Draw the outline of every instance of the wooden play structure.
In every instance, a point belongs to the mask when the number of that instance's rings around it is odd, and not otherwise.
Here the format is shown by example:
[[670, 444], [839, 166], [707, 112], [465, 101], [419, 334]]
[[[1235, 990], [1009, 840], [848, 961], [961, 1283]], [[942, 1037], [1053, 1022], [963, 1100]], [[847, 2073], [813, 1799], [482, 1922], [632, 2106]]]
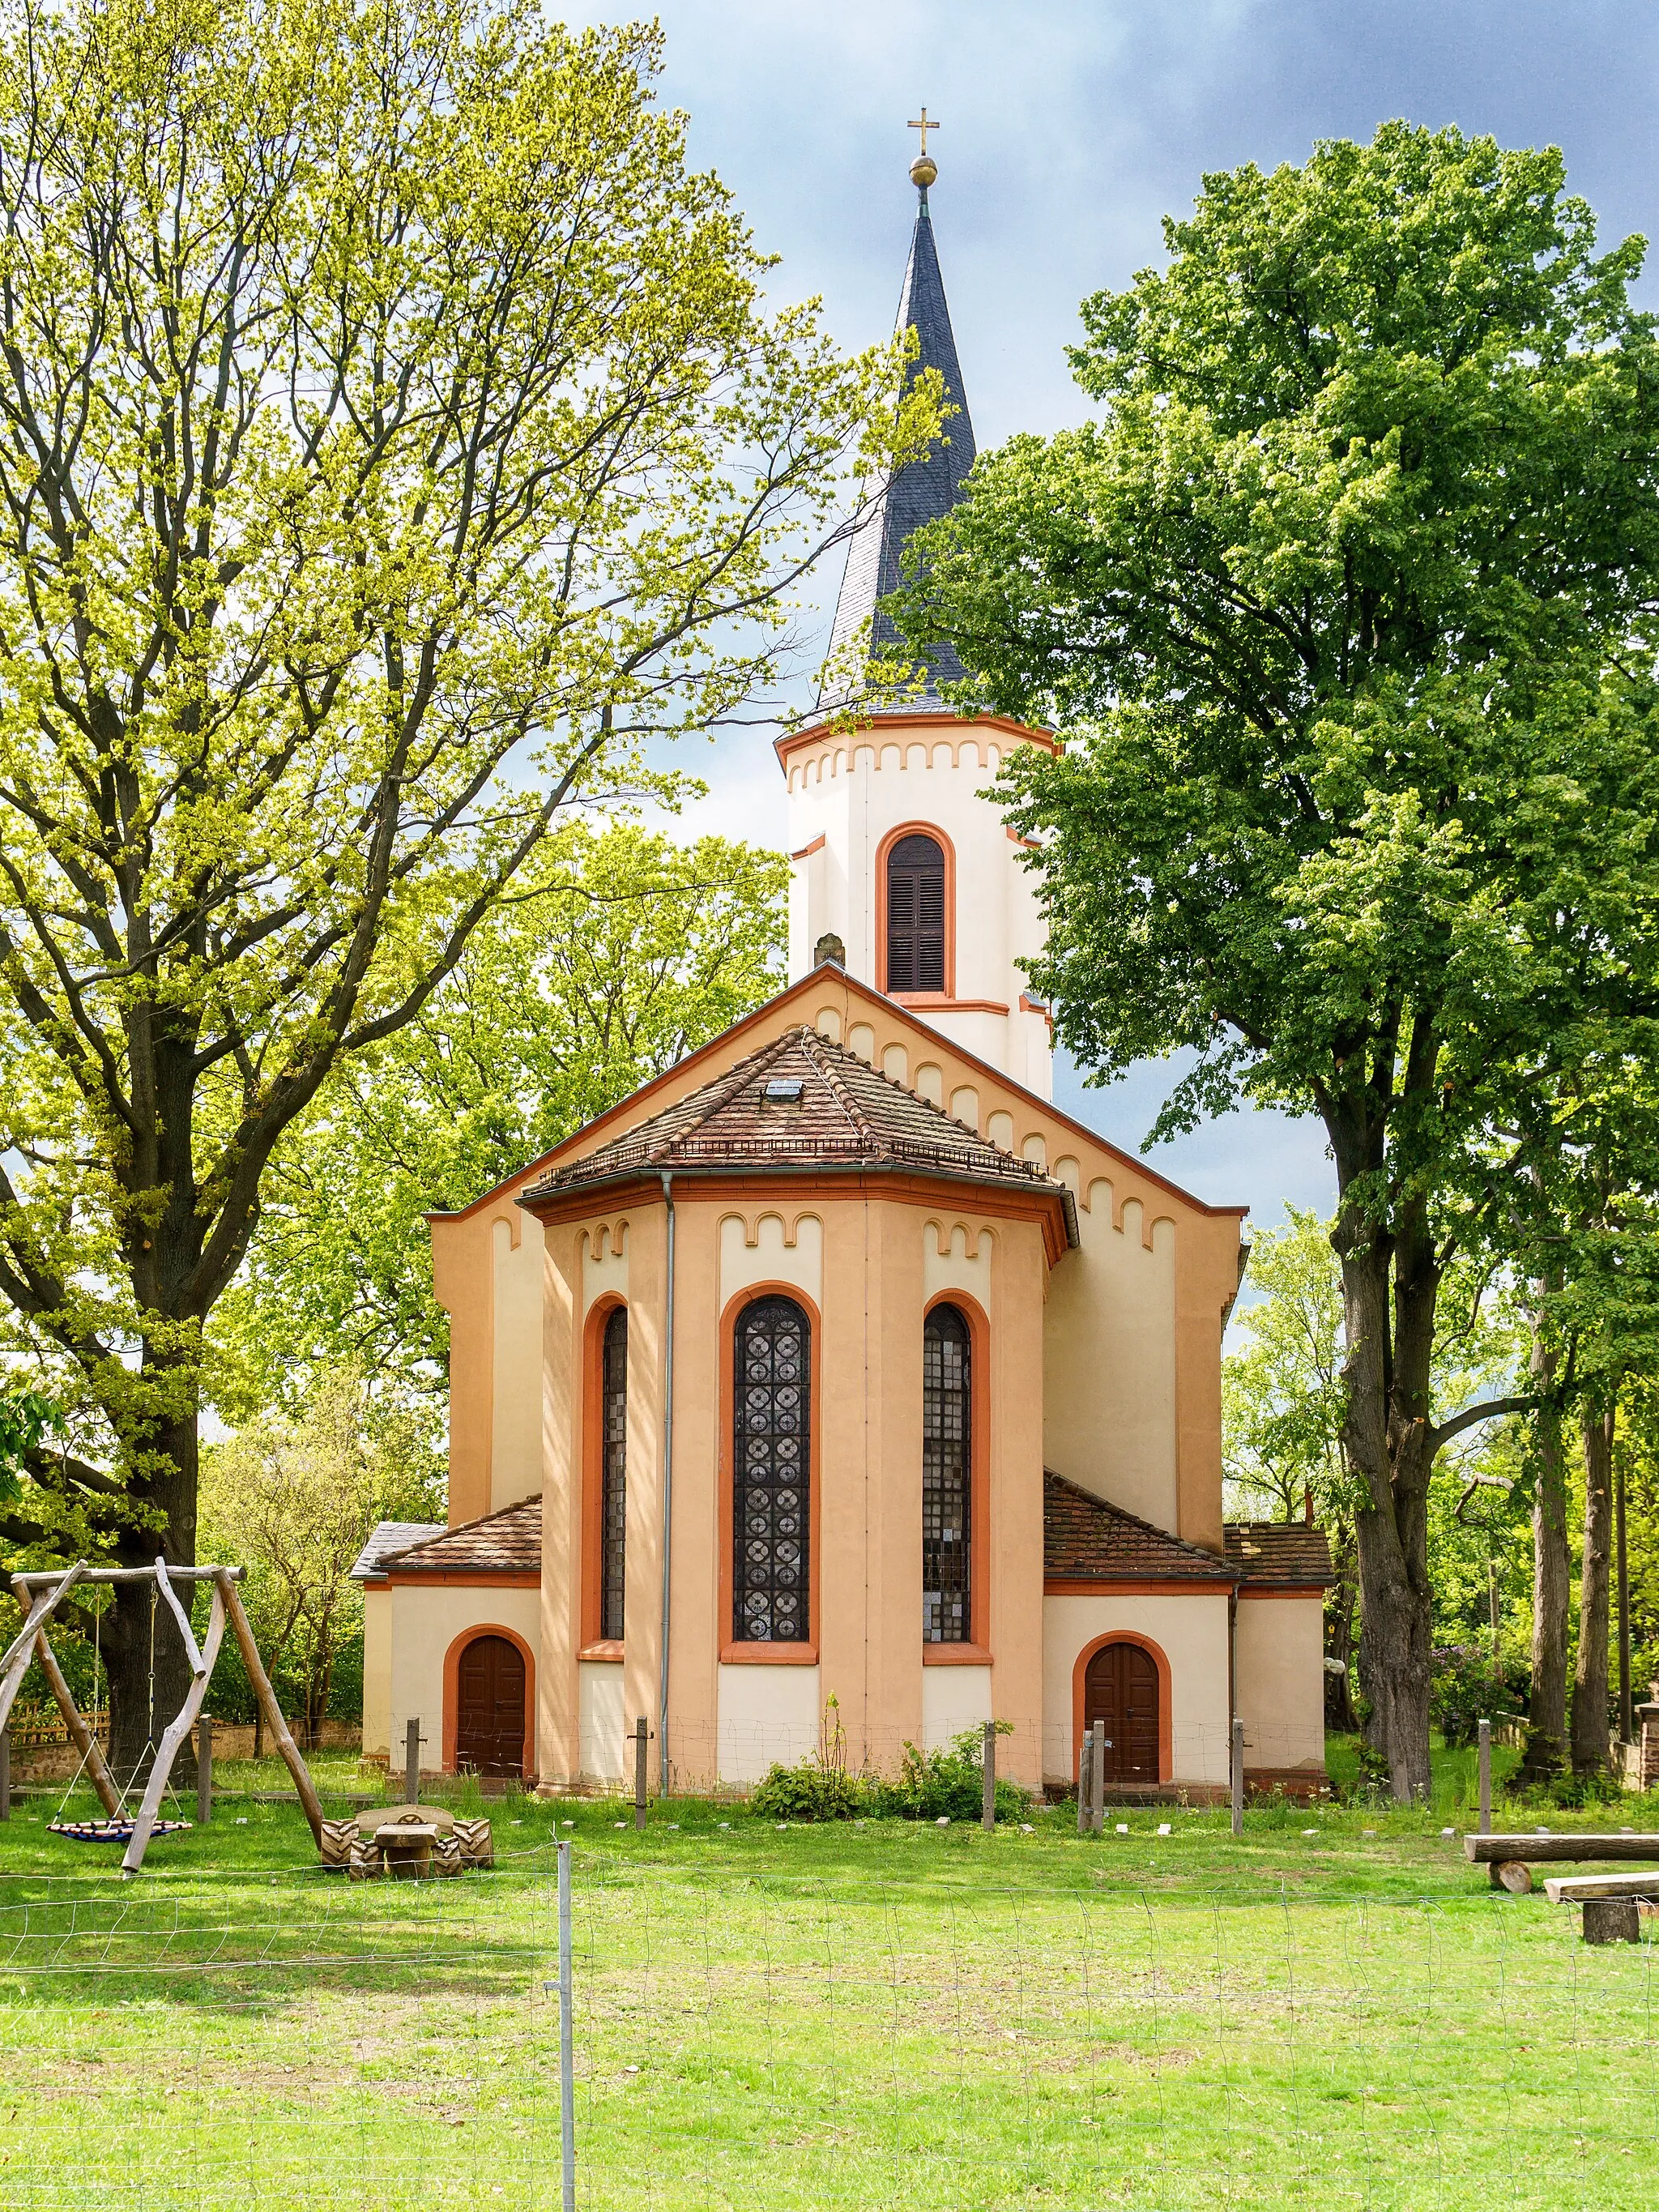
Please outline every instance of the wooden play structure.
[[458, 1819], [445, 1808], [414, 1803], [372, 1808], [350, 1820], [324, 1822], [319, 1846], [324, 1864], [346, 1872], [353, 1881], [384, 1876], [400, 1879], [421, 1879], [458, 1874], [469, 1868], [491, 1867], [494, 1863], [492, 1832], [488, 1819]]
[[[160, 1817], [174, 1757], [199, 1717], [228, 1621], [232, 1629], [270, 1733], [288, 1767], [314, 1838], [321, 1844], [325, 1823], [317, 1790], [282, 1713], [236, 1586], [244, 1571], [226, 1565], [171, 1566], [159, 1555], [151, 1567], [94, 1567], [82, 1560], [70, 1567], [14, 1574], [11, 1583], [26, 1611], [23, 1627], [0, 1660], [0, 1729], [3, 1729], [32, 1658], [37, 1655], [106, 1819], [100, 1822], [56, 1822], [57, 1832], [83, 1841], [125, 1842], [122, 1874], [131, 1877], [141, 1869], [150, 1838], [191, 1825]], [[154, 1632], [152, 1627], [150, 1766], [137, 1812], [131, 1812], [91, 1729], [78, 1710], [47, 1639], [46, 1623], [72, 1589], [118, 1583], [149, 1583], [153, 1625], [157, 1607], [164, 1601], [177, 1623], [192, 1673], [183, 1705], [156, 1743], [154, 1734]], [[211, 1608], [204, 1644], [198, 1644], [174, 1584], [211, 1585]]]

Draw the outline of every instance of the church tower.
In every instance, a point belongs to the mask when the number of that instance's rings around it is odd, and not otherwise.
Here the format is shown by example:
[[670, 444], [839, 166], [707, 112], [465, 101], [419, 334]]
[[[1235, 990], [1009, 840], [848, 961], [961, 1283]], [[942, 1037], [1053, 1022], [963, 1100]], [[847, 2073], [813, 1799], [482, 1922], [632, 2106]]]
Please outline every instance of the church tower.
[[[1034, 744], [1054, 749], [1053, 736], [999, 716], [956, 717], [939, 692], [963, 672], [948, 646], [930, 655], [922, 691], [902, 709], [859, 716], [850, 727], [841, 699], [820, 695], [818, 720], [776, 746], [787, 785], [792, 872], [789, 974], [798, 979], [828, 950], [843, 959], [848, 974], [898, 1001], [945, 1036], [1045, 1099], [1053, 1095], [1048, 1012], [1028, 996], [1018, 963], [1042, 949], [1042, 923], [1017, 839], [981, 793], [1015, 747]], [[937, 174], [923, 110], [921, 152], [909, 172], [921, 196], [896, 322], [916, 331], [918, 351], [910, 374], [937, 368], [953, 412], [929, 451], [879, 485], [851, 543], [833, 630], [830, 668], [836, 674], [863, 634], [879, 649], [899, 642], [880, 602], [899, 585], [901, 550], [912, 531], [950, 510], [974, 461], [974, 439], [933, 231], [927, 193]]]

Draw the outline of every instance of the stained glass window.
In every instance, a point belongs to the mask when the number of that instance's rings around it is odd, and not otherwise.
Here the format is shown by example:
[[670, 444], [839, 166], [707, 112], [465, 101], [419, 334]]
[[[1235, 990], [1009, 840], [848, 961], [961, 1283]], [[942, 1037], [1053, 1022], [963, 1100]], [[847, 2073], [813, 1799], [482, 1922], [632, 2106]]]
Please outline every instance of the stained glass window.
[[971, 1542], [970, 1336], [965, 1317], [952, 1305], [933, 1307], [924, 1323], [922, 1521], [923, 1564], [923, 1637], [929, 1643], [971, 1641], [970, 1573]]
[[601, 1426], [600, 1635], [606, 1639], [622, 1640], [623, 1634], [625, 1572], [627, 1383], [628, 1326], [626, 1308], [618, 1307], [610, 1315], [604, 1333], [601, 1387]]
[[809, 1583], [811, 1325], [802, 1308], [787, 1297], [768, 1295], [743, 1310], [735, 1333], [733, 1473], [734, 1512], [733, 1641], [805, 1642], [811, 1638]]
[[891, 848], [887, 860], [887, 924], [885, 989], [890, 992], [943, 992], [945, 988], [945, 872], [943, 850], [935, 838], [915, 833], [900, 839]]

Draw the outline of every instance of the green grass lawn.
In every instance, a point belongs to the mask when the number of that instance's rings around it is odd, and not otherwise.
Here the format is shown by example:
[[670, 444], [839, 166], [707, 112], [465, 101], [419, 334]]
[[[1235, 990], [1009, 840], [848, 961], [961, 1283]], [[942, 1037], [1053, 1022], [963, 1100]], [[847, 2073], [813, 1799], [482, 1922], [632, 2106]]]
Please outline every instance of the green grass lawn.
[[[211, 1827], [155, 1843], [143, 1878], [122, 1885], [110, 1855], [47, 1836], [52, 1800], [25, 1800], [0, 1838], [0, 2205], [301, 2206], [341, 2198], [376, 2208], [560, 2201], [553, 1838], [573, 1838], [576, 1912], [579, 2202], [592, 2208], [1347, 2205], [1650, 2206], [1659, 2182], [1654, 1945], [1585, 1949], [1572, 1911], [1492, 1893], [1449, 1838], [1462, 1763], [1443, 1759], [1431, 1809], [1253, 1808], [1237, 1842], [1222, 1812], [1127, 1811], [1125, 1834], [1080, 1839], [1066, 1813], [1034, 1815], [1030, 1833], [893, 1823], [781, 1830], [732, 1808], [668, 1802], [636, 1837], [623, 1807], [492, 1798], [499, 1869], [446, 1883], [352, 1885], [311, 1872], [309, 1837], [295, 1807], [222, 1795]], [[1659, 1803], [1630, 1799], [1613, 1813], [1525, 1814], [1526, 1826], [1659, 1826]], [[220, 1773], [221, 1787], [280, 1788], [270, 1764]], [[363, 1788], [353, 1764], [319, 1762], [325, 1794]]]

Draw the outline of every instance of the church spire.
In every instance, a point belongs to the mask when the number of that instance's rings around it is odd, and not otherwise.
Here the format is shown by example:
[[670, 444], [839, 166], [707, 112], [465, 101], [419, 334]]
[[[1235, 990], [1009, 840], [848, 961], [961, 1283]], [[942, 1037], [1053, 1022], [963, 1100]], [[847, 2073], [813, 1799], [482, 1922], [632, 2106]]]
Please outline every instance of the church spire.
[[[927, 148], [927, 132], [941, 127], [921, 110], [922, 151], [909, 169], [921, 199], [895, 327], [915, 329], [918, 351], [907, 373], [907, 383], [929, 367], [940, 372], [946, 404], [954, 408], [926, 455], [908, 464], [878, 487], [851, 543], [830, 643], [831, 688], [840, 693], [846, 681], [841, 663], [867, 623], [875, 651], [899, 647], [897, 630], [878, 603], [902, 581], [901, 551], [914, 530], [951, 509], [974, 460], [975, 448], [931, 222], [927, 191], [937, 177], [937, 164]], [[926, 691], [914, 704], [922, 711], [946, 712], [939, 689], [964, 674], [953, 649], [940, 645], [926, 655]], [[821, 708], [840, 702], [821, 696]]]

